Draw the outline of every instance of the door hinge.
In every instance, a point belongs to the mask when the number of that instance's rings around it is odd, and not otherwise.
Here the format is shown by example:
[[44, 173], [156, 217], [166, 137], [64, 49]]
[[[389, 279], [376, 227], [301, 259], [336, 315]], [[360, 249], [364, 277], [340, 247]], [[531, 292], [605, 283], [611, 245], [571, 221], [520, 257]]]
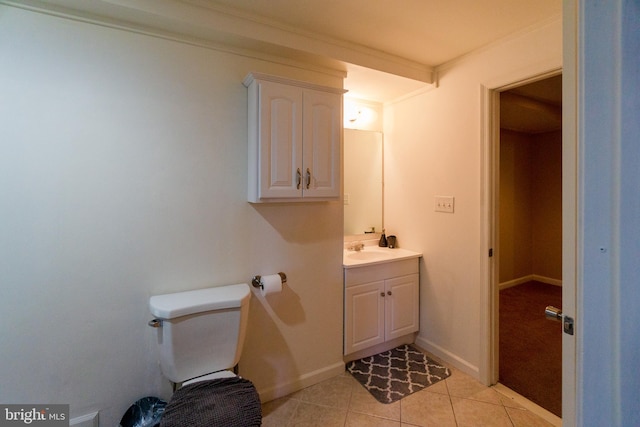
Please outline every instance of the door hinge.
[[493, 248], [490, 248], [489, 251], [488, 255], [490, 256], [488, 257], [492, 257], [493, 255]]

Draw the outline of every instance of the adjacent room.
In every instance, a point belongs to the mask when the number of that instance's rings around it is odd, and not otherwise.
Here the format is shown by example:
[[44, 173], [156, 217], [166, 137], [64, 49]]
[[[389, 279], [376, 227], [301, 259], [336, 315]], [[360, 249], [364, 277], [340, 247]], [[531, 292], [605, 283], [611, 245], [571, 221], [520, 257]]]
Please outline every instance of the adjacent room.
[[562, 356], [562, 331], [558, 323], [545, 319], [544, 313], [547, 306], [562, 307], [562, 75], [557, 75], [500, 92], [499, 191], [499, 248], [496, 254], [499, 264], [499, 382], [561, 417]]

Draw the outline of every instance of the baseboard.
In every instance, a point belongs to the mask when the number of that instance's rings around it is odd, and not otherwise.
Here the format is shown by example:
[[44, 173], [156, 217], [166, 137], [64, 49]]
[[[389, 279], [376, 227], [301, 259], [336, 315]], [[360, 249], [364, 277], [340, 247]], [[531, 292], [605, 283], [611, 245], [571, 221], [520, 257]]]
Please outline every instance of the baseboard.
[[415, 345], [436, 357], [446, 364], [448, 364], [480, 381], [479, 368], [456, 355], [429, 341], [419, 336], [415, 340]]
[[547, 284], [562, 287], [562, 280], [560, 279], [555, 279], [543, 276], [533, 274], [533, 280]]
[[499, 284], [499, 289], [501, 290], [505, 289], [525, 283], [532, 281], [536, 281], [556, 286], [562, 286], [562, 280], [556, 279], [534, 274], [529, 275], [514, 279], [509, 281], [503, 282]]
[[263, 403], [279, 398], [334, 377], [342, 374], [345, 370], [345, 364], [342, 360], [333, 364], [300, 376], [286, 383], [277, 384], [276, 386], [258, 391], [260, 398]]

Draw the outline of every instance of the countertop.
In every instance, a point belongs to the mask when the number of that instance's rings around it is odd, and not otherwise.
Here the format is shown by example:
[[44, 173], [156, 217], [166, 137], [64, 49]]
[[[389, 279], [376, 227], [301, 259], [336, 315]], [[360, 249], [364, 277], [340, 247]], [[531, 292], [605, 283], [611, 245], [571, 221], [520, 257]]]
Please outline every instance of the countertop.
[[387, 263], [407, 259], [423, 257], [421, 253], [402, 248], [393, 248], [393, 249], [375, 246], [365, 246], [362, 250], [356, 251], [344, 249], [343, 254], [343, 267], [346, 269], [366, 266]]

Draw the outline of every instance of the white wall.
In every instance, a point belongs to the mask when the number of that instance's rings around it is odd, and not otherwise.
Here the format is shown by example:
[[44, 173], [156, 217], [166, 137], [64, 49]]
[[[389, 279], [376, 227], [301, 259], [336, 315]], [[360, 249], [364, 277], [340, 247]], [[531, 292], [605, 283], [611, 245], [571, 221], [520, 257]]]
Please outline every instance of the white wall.
[[[385, 151], [385, 227], [388, 234], [397, 234], [400, 246], [423, 252], [424, 256], [421, 266], [421, 321], [418, 343], [476, 377], [481, 377], [481, 348], [488, 343], [481, 343], [482, 283], [488, 279], [481, 277], [481, 263], [486, 260], [487, 248], [481, 247], [481, 214], [484, 201], [481, 191], [481, 86], [495, 88], [561, 67], [562, 27], [560, 17], [440, 68], [438, 88], [386, 106], [384, 113]], [[435, 195], [455, 196], [455, 214], [433, 212]]]
[[285, 292], [267, 299], [254, 295], [251, 302], [250, 325], [239, 373], [253, 381], [264, 398], [270, 398], [341, 371], [342, 311], [341, 271], [342, 241], [342, 203], [326, 203], [253, 206], [247, 203], [247, 95], [241, 81], [249, 71], [266, 72], [341, 87], [340, 78], [177, 42], [45, 15], [0, 5], [0, 259], [0, 337], [0, 403], [69, 403], [72, 417], [100, 409], [102, 425], [116, 425], [129, 405], [145, 395], [170, 396], [158, 367], [147, 302], [150, 295], [249, 281], [253, 275], [284, 271], [289, 279]]

